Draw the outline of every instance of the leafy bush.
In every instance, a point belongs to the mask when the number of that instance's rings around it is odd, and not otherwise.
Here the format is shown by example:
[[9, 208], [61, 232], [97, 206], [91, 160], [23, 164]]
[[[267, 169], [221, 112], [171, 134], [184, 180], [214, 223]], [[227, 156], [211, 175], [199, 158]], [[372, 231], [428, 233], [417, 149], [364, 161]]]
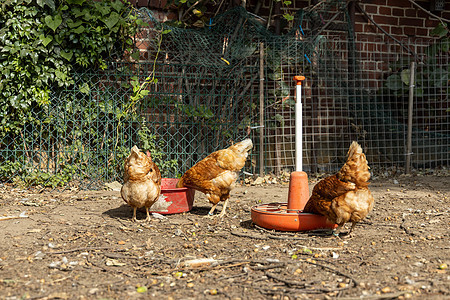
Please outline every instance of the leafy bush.
[[[53, 121], [60, 119], [65, 109], [72, 109], [71, 103], [81, 104], [86, 99], [60, 99], [62, 90], [73, 88], [77, 84], [73, 76], [75, 68], [106, 69], [106, 59], [121, 59], [126, 51], [131, 51], [134, 36], [142, 22], [133, 15], [131, 6], [119, 0], [96, 1], [92, 0], [5, 0], [0, 5], [0, 73], [0, 150], [2, 154], [0, 158], [0, 178], [8, 178], [12, 173], [35, 178], [36, 182], [45, 181], [46, 175], [25, 171], [33, 168], [26, 151], [37, 150], [32, 146], [22, 151], [15, 150], [19, 141], [23, 145], [33, 145], [33, 141], [43, 137], [52, 140], [52, 134], [73, 129], [76, 124], [67, 124], [61, 127]], [[65, 167], [59, 171], [63, 173], [62, 178], [65, 182], [73, 170], [57, 157], [55, 167], [60, 163]], [[48, 115], [49, 107], [59, 106], [59, 115], [52, 114]], [[81, 86], [80, 91], [89, 94], [85, 86]], [[47, 130], [35, 130], [46, 124]], [[23, 134], [31, 129], [32, 133]], [[84, 131], [88, 128], [78, 128]], [[47, 145], [37, 145], [42, 148]]]
[[74, 83], [71, 73], [74, 66], [106, 68], [105, 59], [114, 55], [121, 55], [127, 47], [132, 45], [132, 37], [136, 31], [137, 20], [130, 12], [130, 7], [117, 0], [113, 1], [59, 0], [7, 0], [1, 5], [0, 16], [0, 65], [2, 70], [0, 88], [0, 138], [4, 138], [9, 133], [18, 134], [25, 123], [36, 122], [35, 115], [41, 107], [49, 104], [51, 87], [68, 87]]

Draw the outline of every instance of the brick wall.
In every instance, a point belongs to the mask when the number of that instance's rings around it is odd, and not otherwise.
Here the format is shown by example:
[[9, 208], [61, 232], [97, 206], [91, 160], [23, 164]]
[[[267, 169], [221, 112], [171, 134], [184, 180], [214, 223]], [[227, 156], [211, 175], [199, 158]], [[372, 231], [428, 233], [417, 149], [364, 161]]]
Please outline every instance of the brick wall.
[[[428, 38], [431, 30], [440, 22], [436, 18], [432, 17], [412, 4], [407, 0], [374, 0], [359, 3], [359, 6], [370, 15], [375, 22], [388, 33], [398, 39], [409, 38], [413, 39], [418, 38]], [[366, 37], [371, 36], [375, 36], [383, 33], [356, 8], [355, 15], [355, 31], [357, 35]], [[440, 17], [450, 19], [450, 2], [446, 1], [445, 7], [444, 11], [432, 11], [432, 13]], [[415, 1], [426, 10], [431, 11], [431, 1]]]
[[[424, 43], [432, 38], [430, 34], [433, 29], [439, 24], [438, 20], [420, 9], [407, 0], [373, 0], [371, 1], [359, 2], [359, 6], [387, 33], [401, 42], [412, 51], [420, 54], [424, 50], [419, 47], [413, 45], [418, 42]], [[376, 26], [357, 8], [355, 10], [355, 25], [356, 41], [360, 42], [358, 49], [361, 55], [361, 62], [370, 82], [368, 88], [377, 88], [377, 85], [385, 72], [388, 68], [386, 61], [386, 57], [395, 52], [394, 50], [402, 48], [395, 41]], [[450, 2], [446, 1], [445, 6], [443, 11], [434, 11], [431, 5], [431, 1], [416, 1], [420, 6], [438, 16], [446, 19], [450, 19]], [[394, 57], [391, 59], [396, 59], [399, 57]]]

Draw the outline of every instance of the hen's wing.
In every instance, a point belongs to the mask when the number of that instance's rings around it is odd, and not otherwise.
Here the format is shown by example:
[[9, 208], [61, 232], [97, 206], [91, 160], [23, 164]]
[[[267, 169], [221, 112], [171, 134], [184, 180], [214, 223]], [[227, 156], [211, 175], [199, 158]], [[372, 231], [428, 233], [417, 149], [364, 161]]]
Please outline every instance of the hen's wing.
[[303, 211], [309, 213], [322, 214], [320, 215], [330, 216], [329, 220], [332, 220], [333, 212], [331, 212], [331, 204], [333, 199], [350, 191], [355, 189], [355, 184], [350, 182], [343, 182], [338, 179], [336, 175], [332, 175], [321, 180], [315, 185], [313, 189], [312, 194], [305, 207]]
[[230, 173], [229, 168], [235, 169], [236, 163], [234, 162], [235, 154], [232, 152], [225, 149], [214, 152], [196, 164], [183, 175], [177, 185], [178, 187], [185, 186], [191, 187], [199, 190], [204, 193], [225, 187], [230, 180], [219, 180], [216, 182], [213, 180], [223, 177], [227, 178], [224, 174]]

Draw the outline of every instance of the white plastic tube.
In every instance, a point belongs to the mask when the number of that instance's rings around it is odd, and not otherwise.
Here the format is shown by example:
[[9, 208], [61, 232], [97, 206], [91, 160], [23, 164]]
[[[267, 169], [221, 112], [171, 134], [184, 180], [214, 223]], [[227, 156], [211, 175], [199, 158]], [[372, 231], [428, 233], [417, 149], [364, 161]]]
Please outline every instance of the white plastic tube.
[[295, 171], [302, 171], [302, 133], [302, 104], [301, 97], [302, 85], [302, 81], [306, 78], [303, 76], [295, 76], [294, 79], [296, 82], [296, 93], [295, 116]]

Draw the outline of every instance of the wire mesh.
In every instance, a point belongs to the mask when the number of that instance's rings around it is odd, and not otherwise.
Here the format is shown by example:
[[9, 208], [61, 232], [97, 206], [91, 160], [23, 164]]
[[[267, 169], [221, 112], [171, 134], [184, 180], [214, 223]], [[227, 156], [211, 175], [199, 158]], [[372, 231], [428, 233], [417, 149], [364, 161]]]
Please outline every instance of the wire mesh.
[[[371, 166], [378, 171], [404, 167], [409, 154], [414, 168], [448, 166], [450, 159], [448, 80], [448, 51], [429, 51], [435, 41], [417, 41], [404, 44], [418, 54], [414, 100], [414, 116], [411, 154], [406, 152], [409, 85], [405, 83], [412, 58], [403, 48], [382, 38], [378, 40], [355, 40], [346, 9], [346, 1], [328, 1], [309, 11], [298, 11], [293, 29], [282, 36], [274, 36], [256, 19], [240, 7], [216, 17], [209, 26], [199, 29], [183, 29], [156, 22], [149, 10], [141, 9], [137, 15], [151, 25], [142, 29], [135, 39], [137, 57], [133, 56], [122, 59], [111, 59], [106, 70], [78, 70], [73, 74], [74, 84], [70, 89], [54, 89], [50, 105], [36, 108], [31, 112], [32, 121], [21, 132], [7, 136], [0, 141], [0, 180], [26, 186], [100, 188], [105, 181], [122, 181], [122, 163], [133, 145], [150, 150], [164, 177], [177, 177], [208, 154], [247, 137], [252, 138], [255, 146], [244, 170], [250, 174], [292, 172], [295, 164], [295, 88], [293, 77], [300, 74], [306, 77], [303, 87], [303, 165], [305, 171], [313, 173], [332, 172], [342, 166], [348, 146], [354, 139], [361, 143]], [[147, 94], [133, 102], [134, 91], [142, 86]], [[260, 45], [263, 45], [263, 74], [260, 73]], [[257, 127], [263, 116], [264, 128]], [[263, 87], [262, 100], [259, 91], [262, 83]], [[258, 159], [262, 151], [263, 161]]]

